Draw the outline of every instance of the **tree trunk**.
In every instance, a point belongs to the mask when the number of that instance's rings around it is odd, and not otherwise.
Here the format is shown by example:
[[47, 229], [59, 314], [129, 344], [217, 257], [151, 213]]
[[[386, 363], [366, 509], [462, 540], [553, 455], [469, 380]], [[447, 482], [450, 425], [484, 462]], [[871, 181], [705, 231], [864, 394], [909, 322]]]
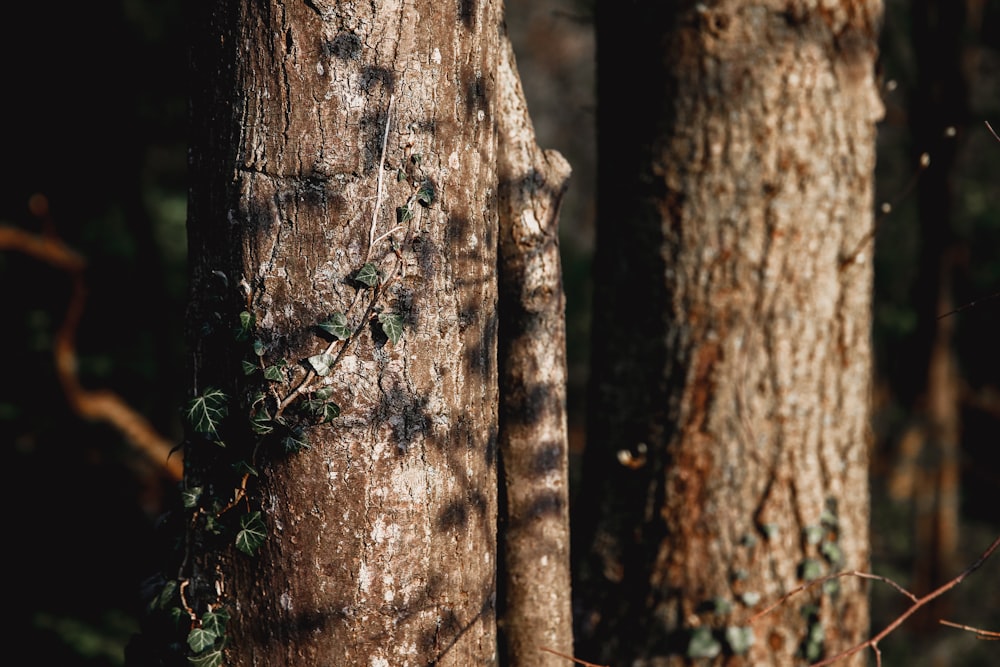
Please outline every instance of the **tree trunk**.
[[[497, 401], [496, 334], [497, 139], [495, 130], [499, 3], [269, 1], [229, 0], [201, 9], [195, 67], [193, 174], [190, 221], [197, 400], [220, 388], [229, 396], [228, 415], [216, 430], [195, 417], [186, 488], [203, 488], [192, 515], [184, 602], [203, 627], [206, 613], [219, 604], [231, 615], [225, 659], [229, 665], [482, 665], [495, 663], [495, 574]], [[236, 526], [236, 540], [253, 540], [258, 510], [267, 536], [252, 558], [210, 538], [213, 525]]]
[[559, 206], [570, 174], [569, 165], [557, 151], [542, 151], [537, 145], [510, 42], [505, 39], [501, 52], [499, 88], [500, 268], [500, 456], [503, 485], [501, 489], [501, 550], [504, 560], [501, 596], [503, 663], [515, 667], [562, 667], [567, 661], [555, 653], [573, 654], [569, 556], [569, 498], [564, 305], [558, 235]]
[[[678, 665], [713, 657], [713, 664], [791, 665], [832, 655], [864, 639], [869, 619], [863, 581], [848, 577], [791, 598], [751, 624], [750, 616], [802, 583], [833, 571], [867, 568], [872, 190], [874, 124], [882, 112], [873, 77], [880, 2], [838, 2], [820, 12], [798, 1], [772, 8], [769, 3], [644, 3], [627, 12], [609, 2], [598, 6], [599, 218], [595, 278], [592, 379], [582, 498], [591, 499], [575, 525], [578, 609], [577, 656], [616, 665]], [[629, 74], [639, 68], [641, 85]]]

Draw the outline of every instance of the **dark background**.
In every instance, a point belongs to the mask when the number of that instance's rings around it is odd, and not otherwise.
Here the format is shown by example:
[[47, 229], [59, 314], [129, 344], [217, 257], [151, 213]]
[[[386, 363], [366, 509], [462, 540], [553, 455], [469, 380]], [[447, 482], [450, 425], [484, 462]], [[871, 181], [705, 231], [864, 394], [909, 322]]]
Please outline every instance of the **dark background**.
[[[87, 309], [76, 339], [83, 385], [116, 391], [172, 441], [181, 440], [179, 409], [187, 395], [182, 323], [186, 292], [184, 231], [186, 75], [185, 27], [179, 2], [122, 0], [96, 3], [18, 3], [4, 11], [8, 37], [0, 43], [3, 95], [0, 105], [0, 223], [40, 234], [54, 234], [87, 258]], [[979, 301], [954, 315], [951, 345], [962, 377], [955, 400], [961, 417], [959, 545], [952, 570], [927, 583], [940, 583], [973, 561], [1000, 531], [1000, 298], [988, 298], [1000, 291], [1000, 143], [991, 137], [983, 120], [1000, 129], [1000, 2], [939, 2], [936, 23], [922, 33], [916, 17], [928, 3], [889, 1], [883, 39], [882, 71], [886, 112], [879, 136], [878, 201], [893, 201], [893, 210], [879, 222], [876, 249], [875, 341], [877, 382], [873, 471], [873, 571], [910, 587], [933, 562], [933, 550], [914, 530], [925, 480], [934, 476], [934, 455], [917, 456], [911, 494], [888, 484], [903, 475], [900, 438], [925, 409], [916, 390], [926, 377], [926, 342], [931, 334], [940, 283], [926, 277], [947, 275], [954, 306]], [[108, 426], [81, 420], [69, 409], [52, 367], [52, 340], [69, 300], [70, 277], [35, 260], [1, 247], [3, 381], [0, 385], [0, 456], [3, 460], [7, 601], [14, 617], [6, 632], [37, 664], [122, 665], [123, 647], [138, 625], [140, 583], [156, 568], [155, 524], [175, 488]], [[561, 220], [567, 311], [572, 445], [577, 454], [584, 446], [581, 430], [588, 340], [590, 265], [595, 206], [594, 49], [592, 9], [587, 2], [510, 0], [507, 15], [540, 144], [563, 151], [575, 170]], [[1000, 661], [1000, 646], [937, 624], [936, 618], [915, 617], [881, 645], [884, 665], [994, 665]], [[949, 596], [937, 616], [989, 630], [1000, 630], [1000, 555]], [[883, 584], [873, 584], [874, 631], [905, 609], [906, 600]], [[41, 192], [50, 202], [50, 222], [29, 214], [28, 199]], [[919, 155], [926, 150], [945, 173], [920, 172]], [[926, 271], [947, 255], [947, 274]]]

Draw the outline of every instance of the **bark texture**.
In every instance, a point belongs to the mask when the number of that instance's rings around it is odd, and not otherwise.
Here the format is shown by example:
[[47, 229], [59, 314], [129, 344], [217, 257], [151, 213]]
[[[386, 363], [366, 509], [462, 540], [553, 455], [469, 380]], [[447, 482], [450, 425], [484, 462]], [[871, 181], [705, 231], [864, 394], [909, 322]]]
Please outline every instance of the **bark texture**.
[[504, 555], [501, 635], [506, 654], [504, 664], [519, 667], [561, 667], [567, 660], [543, 649], [572, 655], [572, 628], [569, 557], [569, 494], [566, 402], [565, 301], [563, 293], [558, 238], [559, 206], [569, 178], [570, 166], [558, 152], [539, 149], [518, 75], [511, 43], [505, 37], [500, 54], [498, 126], [499, 130], [500, 228], [499, 258], [500, 304], [500, 455], [502, 475], [501, 550]]
[[625, 13], [613, 2], [598, 5], [599, 203], [591, 394], [583, 489], [579, 526], [577, 656], [611, 665], [682, 665], [704, 657], [712, 664], [789, 665], [819, 660], [864, 639], [869, 619], [863, 582], [850, 577], [793, 598], [751, 624], [750, 616], [805, 581], [842, 569], [865, 569], [868, 562], [868, 480], [872, 191], [874, 124], [883, 112], [873, 79], [880, 2], [722, 2], [707, 3], [640, 3]]
[[[267, 384], [265, 403], [282, 404], [311, 368], [306, 360], [331, 345], [314, 326], [343, 312], [354, 335], [331, 346], [334, 368], [299, 394], [303, 401], [325, 386], [343, 413], [330, 424], [296, 421], [312, 448], [287, 455], [266, 440], [252, 454], [259, 477], [250, 477], [244, 505], [263, 509], [268, 535], [258, 555], [197, 553], [190, 591], [194, 600], [217, 598], [232, 613], [227, 665], [459, 666], [495, 664], [496, 400], [496, 59], [500, 29], [499, 2], [368, 2], [224, 0], [198, 10], [194, 140], [190, 229], [194, 298], [191, 317], [197, 331], [213, 331], [218, 312], [226, 330], [244, 308], [254, 316], [250, 338], [259, 342], [262, 368], [288, 361], [281, 381]], [[209, 385], [236, 389], [229, 416], [252, 409], [254, 387], [239, 378], [240, 352], [212, 333], [197, 336], [197, 393]], [[229, 496], [223, 465], [239, 454], [211, 456], [193, 446], [188, 480]], [[393, 343], [379, 326], [378, 314], [400, 315], [403, 337]], [[379, 286], [369, 288], [355, 277], [367, 262], [379, 269]], [[225, 448], [248, 457], [246, 441], [237, 438]], [[282, 412], [292, 420], [294, 400]]]

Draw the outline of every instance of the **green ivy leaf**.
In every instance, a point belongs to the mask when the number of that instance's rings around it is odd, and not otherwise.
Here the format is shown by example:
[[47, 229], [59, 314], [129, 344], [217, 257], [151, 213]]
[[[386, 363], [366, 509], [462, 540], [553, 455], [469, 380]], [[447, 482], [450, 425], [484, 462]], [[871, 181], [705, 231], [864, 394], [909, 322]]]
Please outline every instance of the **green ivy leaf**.
[[401, 206], [396, 208], [396, 218], [398, 223], [405, 223], [409, 221], [413, 218], [413, 213], [409, 206]]
[[400, 315], [393, 313], [379, 313], [378, 319], [385, 334], [394, 345], [401, 339], [403, 331], [403, 321]]
[[228, 413], [228, 396], [220, 390], [208, 387], [203, 394], [192, 399], [187, 405], [186, 416], [189, 423], [196, 432], [204, 434], [216, 441], [220, 446], [224, 446], [218, 434], [218, 428], [222, 420]]
[[253, 314], [247, 311], [242, 311], [239, 315], [239, 325], [234, 331], [234, 336], [236, 340], [241, 342], [249, 340], [250, 334], [253, 327], [255, 318]]
[[254, 511], [240, 518], [240, 529], [236, 536], [235, 545], [239, 550], [248, 555], [254, 555], [263, 543], [266, 537], [266, 526], [261, 511]]
[[223, 663], [223, 654], [221, 650], [215, 650], [208, 653], [187, 658], [189, 662], [196, 667], [220, 667]]
[[266, 380], [280, 382], [284, 380], [284, 375], [283, 370], [287, 364], [284, 359], [279, 364], [271, 365], [264, 369], [264, 376]]
[[253, 432], [259, 435], [265, 435], [271, 433], [274, 429], [274, 425], [272, 419], [266, 414], [252, 416], [250, 420], [250, 427]]
[[355, 277], [355, 280], [370, 287], [374, 287], [379, 283], [380, 279], [378, 272], [374, 264], [369, 262], [364, 265], [358, 272]]
[[191, 650], [196, 653], [200, 653], [214, 646], [215, 642], [218, 637], [216, 633], [203, 627], [199, 627], [191, 630], [187, 637], [187, 643]]
[[702, 626], [695, 629], [692, 633], [688, 646], [686, 654], [688, 658], [714, 658], [720, 654], [722, 646], [713, 636], [710, 628]]
[[730, 626], [725, 628], [725, 639], [732, 652], [737, 655], [747, 653], [754, 642], [754, 635], [751, 627]]
[[335, 358], [332, 354], [322, 353], [308, 358], [308, 362], [312, 368], [318, 375], [323, 376], [328, 375]]
[[266, 347], [264, 343], [259, 339], [255, 339], [253, 343], [253, 347], [254, 353], [258, 356], [263, 356], [266, 352]]
[[421, 205], [426, 207], [433, 203], [436, 196], [436, 193], [434, 185], [431, 181], [425, 179], [421, 184], [416, 194], [416, 199]]
[[328, 399], [333, 393], [334, 391], [333, 387], [327, 386], [318, 389], [313, 393], [317, 399], [324, 400]]
[[230, 619], [230, 615], [224, 608], [220, 607], [215, 610], [206, 613], [202, 616], [201, 621], [202, 628], [215, 633], [217, 637], [222, 637], [225, 633], [225, 625]]
[[340, 340], [346, 340], [352, 334], [346, 315], [342, 313], [334, 313], [327, 321], [317, 325], [317, 327]]
[[181, 492], [181, 497], [183, 505], [185, 509], [192, 509], [196, 507], [203, 491], [203, 487], [198, 486], [184, 489]]
[[843, 561], [843, 553], [838, 544], [832, 541], [824, 541], [820, 547], [820, 551], [829, 563], [838, 568]]
[[307, 437], [300, 430], [289, 430], [281, 440], [283, 446], [286, 453], [297, 453], [310, 448]]
[[167, 609], [173, 601], [178, 589], [178, 583], [174, 579], [165, 581], [162, 587], [156, 596], [150, 602], [148, 606], [149, 610]]
[[321, 423], [328, 423], [340, 416], [340, 409], [338, 405], [332, 402], [326, 402], [323, 407]]
[[258, 369], [258, 364], [245, 360], [240, 363], [242, 363], [242, 369], [245, 376], [253, 375]]
[[817, 559], [807, 558], [801, 561], [799, 565], [799, 578], [804, 581], [809, 581], [817, 579], [822, 575], [822, 565]]

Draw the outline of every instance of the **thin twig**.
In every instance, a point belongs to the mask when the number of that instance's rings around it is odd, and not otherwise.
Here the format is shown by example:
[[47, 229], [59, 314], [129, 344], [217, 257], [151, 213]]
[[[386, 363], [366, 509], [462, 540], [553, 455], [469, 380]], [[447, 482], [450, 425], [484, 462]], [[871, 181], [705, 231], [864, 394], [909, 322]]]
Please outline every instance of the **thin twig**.
[[979, 639], [990, 640], [1000, 640], [1000, 632], [985, 630], [962, 624], [951, 622], [940, 618], [939, 623], [947, 626], [965, 630], [975, 633]]
[[993, 128], [989, 122], [990, 121], [984, 121], [985, 124], [987, 128], [993, 136], [997, 141], [1000, 141], [1000, 136]]
[[910, 616], [922, 607], [959, 584], [985, 562], [1000, 545], [1000, 537], [997, 537], [994, 541], [974, 563], [953, 579], [924, 596], [918, 599], [905, 611], [880, 632], [866, 641], [836, 655], [811, 665], [810, 667], [821, 667], [831, 664], [869, 647], [878, 654], [878, 643], [897, 628]]
[[565, 659], [577, 664], [582, 665], [585, 667], [609, 667], [605, 665], [600, 665], [575, 658], [571, 656], [545, 647], [541, 647], [540, 650]]

